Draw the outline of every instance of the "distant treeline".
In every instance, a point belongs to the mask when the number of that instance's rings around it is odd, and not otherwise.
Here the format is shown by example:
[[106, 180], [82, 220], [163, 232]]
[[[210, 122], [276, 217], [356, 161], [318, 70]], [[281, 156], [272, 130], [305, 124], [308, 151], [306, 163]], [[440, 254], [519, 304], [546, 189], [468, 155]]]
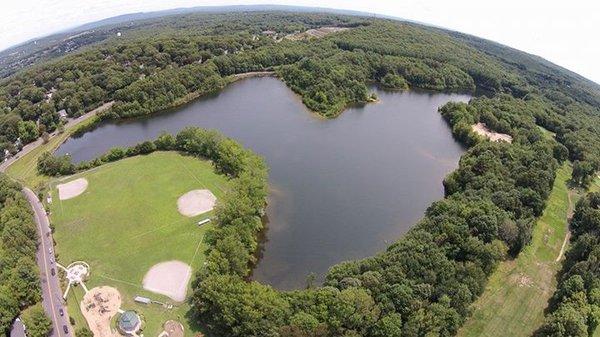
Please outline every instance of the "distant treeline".
[[600, 193], [589, 193], [577, 203], [575, 212], [570, 224], [572, 236], [569, 250], [567, 252], [559, 279], [559, 283], [546, 314], [546, 320], [540, 329], [536, 332], [536, 336], [556, 336], [585, 337], [592, 336], [600, 323]]
[[[350, 104], [372, 100], [369, 85], [374, 82], [395, 90], [413, 87], [435, 90], [470, 91], [483, 88], [493, 95], [504, 93], [528, 101], [534, 100], [544, 107], [535, 117], [536, 123], [555, 133], [556, 139], [569, 149], [569, 158], [575, 162], [575, 181], [585, 186], [600, 166], [600, 93], [591, 84], [561, 68], [548, 66], [544, 60], [535, 60], [523, 53], [485, 41], [418, 25], [379, 19], [317, 14], [285, 13], [230, 13], [194, 15], [166, 19], [162, 22], [148, 22], [139, 25], [155, 27], [153, 34], [136, 29], [126, 38], [115, 38], [72, 55], [37, 65], [2, 81], [0, 85], [0, 147], [14, 153], [19, 147], [57, 128], [61, 121], [56, 111], [64, 109], [69, 116], [77, 116], [113, 99], [117, 103], [98, 118], [125, 118], [149, 114], [172, 107], [204, 94], [222, 89], [229, 82], [228, 76], [251, 71], [274, 70], [289, 87], [301, 96], [307, 107], [327, 117], [335, 117]], [[285, 34], [322, 26], [344, 26], [353, 28], [319, 39], [294, 41], [283, 38]], [[276, 32], [276, 36], [263, 34], [264, 29]]]
[[[19, 315], [22, 310], [34, 305], [41, 300], [41, 294], [39, 272], [36, 262], [36, 254], [38, 243], [38, 236], [31, 208], [21, 191], [21, 187], [16, 183], [12, 182], [6, 175], [0, 173], [0, 333], [8, 336], [13, 320]], [[42, 331], [44, 336], [49, 330], [48, 324], [49, 320], [43, 313], [36, 309], [23, 317], [33, 333]], [[36, 316], [34, 321], [29, 321], [30, 316]]]
[[[370, 258], [338, 264], [329, 270], [324, 286], [285, 293], [247, 279], [254, 258], [266, 190], [266, 168], [261, 160], [235, 142], [208, 131], [191, 128], [174, 137], [165, 135], [153, 142], [145, 142], [128, 149], [117, 149], [96, 160], [74, 166], [68, 157], [42, 156], [37, 167], [43, 174], [67, 174], [127, 156], [148, 153], [157, 149], [178, 150], [211, 159], [219, 170], [236, 178], [235, 186], [216, 209], [215, 230], [208, 235], [209, 249], [207, 262], [193, 284], [193, 315], [220, 336], [452, 336], [469, 314], [469, 306], [482, 292], [489, 276], [501, 260], [518, 253], [531, 239], [532, 226], [545, 207], [559, 162], [568, 159], [575, 160], [573, 182], [586, 185], [600, 166], [600, 115], [592, 93], [587, 91], [577, 78], [560, 69], [541, 67], [516, 67], [507, 55], [482, 43], [482, 51], [445, 31], [405, 23], [354, 17], [346, 21], [326, 16], [320, 21], [311, 16], [302, 22], [303, 14], [293, 14], [295, 26], [303, 28], [319, 25], [349, 25], [352, 29], [320, 39], [304, 41], [276, 40], [259, 32], [273, 21], [273, 31], [287, 32], [285, 15], [247, 15], [244, 29], [230, 15], [231, 23], [201, 30], [156, 31], [155, 36], [141, 35], [130, 40], [104, 44], [32, 69], [9, 79], [0, 90], [0, 105], [14, 124], [0, 122], [0, 134], [12, 142], [25, 120], [53, 128], [39, 121], [55, 114], [39, 111], [38, 107], [64, 108], [73, 116], [111, 99], [117, 103], [100, 118], [120, 118], [152, 113], [183, 101], [195, 92], [204, 93], [221, 88], [232, 74], [272, 68], [300, 96], [308, 107], [328, 117], [336, 116], [349, 104], [370, 99], [369, 84], [376, 82], [391, 88], [417, 87], [438, 90], [489, 90], [491, 98], [476, 98], [468, 104], [451, 103], [441, 109], [455, 136], [470, 147], [460, 161], [458, 169], [444, 180], [446, 198], [433, 204], [414, 228], [383, 252]], [[493, 130], [512, 135], [514, 143], [493, 143], [475, 136], [469, 127], [480, 120]], [[40, 93], [53, 87], [57, 89], [48, 103], [40, 101]], [[538, 125], [557, 134], [555, 138], [547, 137]], [[562, 83], [552, 76], [555, 71], [563, 71]], [[573, 82], [568, 91], [562, 89], [568, 79]], [[525, 62], [514, 50], [515, 62]]]

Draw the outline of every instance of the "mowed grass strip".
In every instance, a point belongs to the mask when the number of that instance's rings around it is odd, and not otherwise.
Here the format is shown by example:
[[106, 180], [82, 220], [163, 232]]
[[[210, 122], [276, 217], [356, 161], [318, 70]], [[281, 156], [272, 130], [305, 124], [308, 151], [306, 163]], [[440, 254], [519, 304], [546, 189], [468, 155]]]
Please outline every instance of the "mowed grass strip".
[[18, 181], [24, 185], [35, 190], [41, 189], [50, 179], [50, 177], [41, 175], [37, 172], [37, 161], [41, 154], [48, 151], [53, 152], [79, 128], [84, 127], [94, 122], [94, 118], [90, 118], [74, 126], [70, 127], [65, 130], [65, 132], [58, 134], [50, 139], [47, 144], [42, 144], [19, 158], [7, 168], [5, 173], [10, 177]]
[[69, 133], [65, 132], [54, 137], [45, 144], [43, 144], [19, 158], [6, 169], [6, 174], [10, 177], [16, 180], [22, 184], [33, 189], [37, 189], [38, 188], [48, 181], [49, 177], [39, 175], [37, 171], [37, 160], [41, 154], [47, 151], [54, 151], [69, 137]]
[[[51, 221], [55, 228], [54, 235], [59, 262], [65, 265], [77, 260], [84, 260], [91, 265], [91, 278], [88, 283], [88, 288], [104, 285], [113, 286], [121, 292], [125, 309], [135, 309], [144, 316], [147, 324], [144, 332], [151, 336], [157, 336], [162, 330], [162, 324], [168, 319], [176, 319], [182, 322], [191, 336], [193, 331], [184, 317], [188, 308], [185, 303], [169, 311], [157, 305], [145, 306], [133, 303], [133, 296], [142, 295], [161, 301], [174, 302], [164, 296], [147, 292], [142, 289], [142, 280], [147, 271], [156, 263], [172, 260], [179, 260], [191, 265], [194, 272], [204, 261], [204, 252], [206, 248], [203, 237], [210, 224], [199, 228], [196, 221], [211, 216], [211, 212], [190, 218], [181, 215], [177, 209], [177, 199], [186, 192], [196, 189], [210, 189], [218, 199], [222, 197], [228, 185], [227, 178], [214, 172], [210, 162], [172, 152], [156, 152], [149, 155], [132, 157], [112, 163], [66, 178], [52, 182]], [[56, 184], [83, 177], [89, 181], [87, 191], [72, 199], [59, 201]], [[72, 305], [78, 301], [69, 300], [69, 312], [80, 309]]]
[[525, 248], [515, 260], [506, 261], [500, 264], [498, 268], [489, 279], [486, 289], [482, 295], [472, 306], [473, 314], [459, 332], [457, 336], [530, 336], [540, 326], [544, 318], [544, 310], [556, 287], [556, 280], [555, 276], [561, 265], [561, 261], [556, 261], [561, 249], [567, 230], [567, 216], [570, 208], [568, 182], [572, 170], [569, 164], [565, 163], [558, 171], [546, 209], [534, 228], [532, 241], [530, 245]]

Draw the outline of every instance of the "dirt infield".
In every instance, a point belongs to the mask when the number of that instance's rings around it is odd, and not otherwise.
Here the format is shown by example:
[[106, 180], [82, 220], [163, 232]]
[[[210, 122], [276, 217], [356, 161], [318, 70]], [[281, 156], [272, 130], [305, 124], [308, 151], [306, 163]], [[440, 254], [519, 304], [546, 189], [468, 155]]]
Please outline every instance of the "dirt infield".
[[184, 194], [178, 199], [177, 203], [178, 211], [183, 215], [189, 217], [193, 217], [212, 210], [214, 207], [216, 202], [216, 198], [213, 193], [209, 190], [204, 189], [202, 190], [193, 190]]
[[498, 142], [499, 141], [504, 141], [510, 143], [512, 143], [512, 138], [510, 135], [506, 134], [499, 133], [492, 131], [486, 127], [485, 123], [480, 122], [472, 126], [472, 130], [479, 135], [486, 137], [492, 141]]
[[159, 337], [184, 337], [184, 328], [181, 323], [178, 322], [173, 320], [170, 320], [164, 323], [164, 330], [160, 335], [159, 333]]
[[192, 271], [190, 266], [180, 261], [173, 260], [156, 264], [145, 274], [143, 281], [143, 288], [156, 293], [165, 295], [174, 300], [180, 302], [185, 300], [188, 283], [191, 277]]
[[84, 178], [80, 178], [63, 184], [56, 185], [59, 193], [59, 200], [65, 200], [70, 199], [80, 195], [88, 188], [88, 180]]
[[117, 289], [106, 286], [102, 286], [91, 289], [83, 298], [80, 305], [81, 311], [87, 322], [91, 331], [93, 332], [94, 337], [116, 337], [121, 335], [118, 332], [111, 329], [111, 320], [117, 313], [121, 305], [121, 296]]

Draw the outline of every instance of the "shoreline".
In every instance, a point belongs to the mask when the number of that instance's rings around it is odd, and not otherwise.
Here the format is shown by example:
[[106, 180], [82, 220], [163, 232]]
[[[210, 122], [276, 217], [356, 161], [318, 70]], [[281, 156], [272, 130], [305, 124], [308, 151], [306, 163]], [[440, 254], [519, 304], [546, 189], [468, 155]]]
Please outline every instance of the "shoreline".
[[[64, 133], [69, 133], [69, 135], [73, 132], [77, 130], [77, 126], [100, 113], [109, 109], [116, 102], [113, 100], [102, 104], [102, 105], [74, 119], [67, 120], [67, 122], [64, 126]], [[34, 141], [25, 145], [21, 150], [0, 164], [0, 172], [4, 172], [13, 164], [40, 146], [45, 144], [41, 137]], [[56, 130], [49, 134], [49, 137], [47, 143], [49, 143], [52, 139], [61, 134]], [[57, 145], [60, 146], [64, 141]]]

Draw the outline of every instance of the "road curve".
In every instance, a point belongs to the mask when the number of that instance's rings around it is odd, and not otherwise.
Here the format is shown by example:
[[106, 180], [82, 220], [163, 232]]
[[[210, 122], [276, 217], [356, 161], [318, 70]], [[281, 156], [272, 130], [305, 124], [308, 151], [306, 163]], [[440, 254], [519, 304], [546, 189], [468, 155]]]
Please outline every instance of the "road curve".
[[[62, 294], [58, 277], [58, 272], [55, 261], [52, 235], [50, 227], [50, 223], [43, 205], [42, 204], [35, 193], [28, 188], [24, 187], [23, 191], [34, 212], [34, 216], [40, 239], [36, 258], [40, 271], [40, 277], [42, 292], [42, 304], [46, 313], [53, 323], [53, 330], [48, 337], [66, 337], [74, 334], [70, 325], [68, 315], [66, 309], [63, 304]], [[63, 327], [66, 327], [68, 332], [66, 334]], [[51, 274], [54, 269], [54, 275]]]

